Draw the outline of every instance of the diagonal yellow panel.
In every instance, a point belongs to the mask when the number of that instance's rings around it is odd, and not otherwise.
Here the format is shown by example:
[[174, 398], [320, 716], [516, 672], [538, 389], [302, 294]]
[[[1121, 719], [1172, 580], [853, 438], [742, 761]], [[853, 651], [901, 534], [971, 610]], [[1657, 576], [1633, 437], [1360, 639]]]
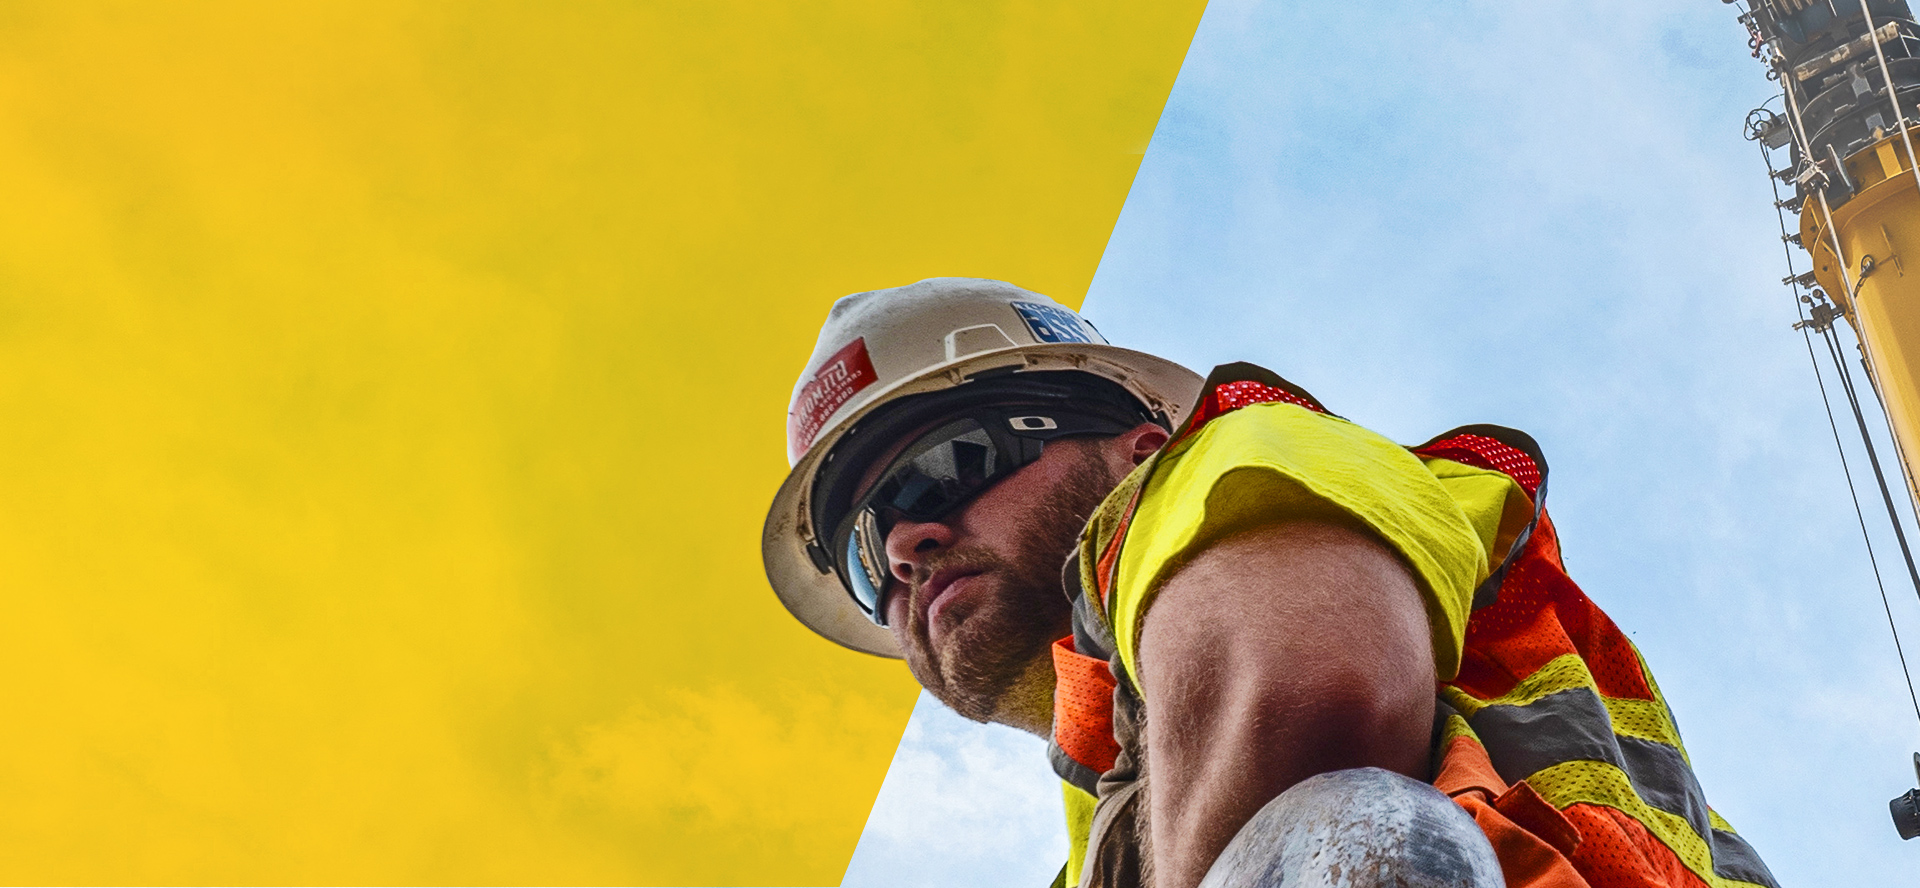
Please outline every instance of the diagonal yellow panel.
[[914, 699], [903, 669], [814, 639], [782, 612], [759, 573], [758, 525], [781, 475], [784, 398], [833, 296], [937, 274], [1000, 276], [1075, 302], [1084, 292], [1203, 3], [609, 2], [122, 3], [31, 0], [0, 6], [0, 676], [0, 879], [10, 883], [483, 883], [822, 884], [837, 883]]

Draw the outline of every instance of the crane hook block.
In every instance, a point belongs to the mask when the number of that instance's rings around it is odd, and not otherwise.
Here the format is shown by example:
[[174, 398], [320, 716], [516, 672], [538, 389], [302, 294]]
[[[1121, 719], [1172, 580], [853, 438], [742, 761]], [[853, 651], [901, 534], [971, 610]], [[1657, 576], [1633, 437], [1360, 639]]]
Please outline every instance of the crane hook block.
[[[1909, 840], [1920, 836], [1920, 789], [1915, 789], [1895, 798], [1890, 803], [1890, 812], [1897, 831], [1903, 840]], [[1915, 753], [1914, 758], [1917, 779], [1920, 779], [1920, 753]]]

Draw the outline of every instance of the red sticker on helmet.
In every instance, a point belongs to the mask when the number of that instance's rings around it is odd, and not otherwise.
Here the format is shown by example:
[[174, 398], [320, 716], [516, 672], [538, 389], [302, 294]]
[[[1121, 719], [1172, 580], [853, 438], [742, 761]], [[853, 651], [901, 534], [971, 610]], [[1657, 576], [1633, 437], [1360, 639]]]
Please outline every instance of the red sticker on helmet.
[[788, 420], [788, 443], [790, 456], [797, 460], [811, 445], [827, 419], [859, 391], [878, 380], [864, 342], [864, 337], [853, 341], [829, 358], [799, 392]]

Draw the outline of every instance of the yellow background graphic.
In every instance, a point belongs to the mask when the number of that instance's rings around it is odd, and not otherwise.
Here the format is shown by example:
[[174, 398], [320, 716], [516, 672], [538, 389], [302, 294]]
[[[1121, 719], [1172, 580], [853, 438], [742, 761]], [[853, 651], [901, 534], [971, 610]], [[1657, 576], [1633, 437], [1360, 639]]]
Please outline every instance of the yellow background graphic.
[[1036, 3], [42, 3], [0, 5], [0, 690], [0, 879], [13, 883], [458, 883], [831, 884], [839, 880], [915, 696], [904, 668], [817, 640], [784, 614], [760, 574], [758, 528], [784, 467], [783, 406], [832, 297], [935, 275], [997, 276], [1078, 303], [1201, 13], [1202, 2]]

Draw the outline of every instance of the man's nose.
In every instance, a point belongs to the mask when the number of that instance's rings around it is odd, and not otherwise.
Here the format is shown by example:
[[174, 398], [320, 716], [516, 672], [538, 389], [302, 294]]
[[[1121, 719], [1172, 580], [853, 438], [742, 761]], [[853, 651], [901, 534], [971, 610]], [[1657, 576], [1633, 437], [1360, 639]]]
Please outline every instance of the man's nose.
[[894, 524], [887, 534], [885, 548], [894, 578], [903, 583], [911, 582], [914, 571], [930, 554], [953, 546], [957, 535], [951, 527], [940, 521], [915, 521], [902, 519]]

